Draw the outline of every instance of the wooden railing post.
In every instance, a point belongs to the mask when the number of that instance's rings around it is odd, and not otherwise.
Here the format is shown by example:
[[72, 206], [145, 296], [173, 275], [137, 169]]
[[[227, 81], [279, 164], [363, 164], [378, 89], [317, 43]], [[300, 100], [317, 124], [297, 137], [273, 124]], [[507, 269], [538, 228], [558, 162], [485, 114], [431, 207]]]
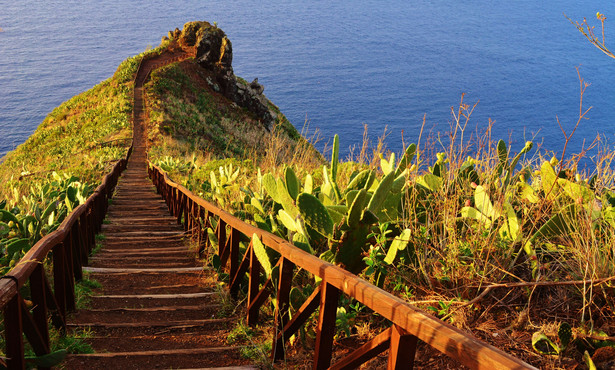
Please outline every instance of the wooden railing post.
[[164, 196], [167, 203], [168, 208], [172, 215], [173, 210], [172, 207], [171, 190], [169, 185], [167, 184], [161, 179], [161, 185], [163, 193], [163, 197]]
[[176, 193], [176, 212], [177, 224], [181, 226], [182, 213], [182, 209], [181, 207], [182, 203], [183, 193], [178, 190], [180, 189], [175, 189]]
[[416, 349], [418, 341], [417, 337], [409, 334], [403, 329], [396, 325], [393, 325], [391, 335], [387, 369], [390, 370], [412, 369], [413, 367]]
[[[109, 204], [108, 203], [108, 193], [110, 189], [106, 189], [101, 193], [97, 194], [94, 201], [94, 205], [92, 209], [94, 221], [95, 234], [101, 232], [102, 220], [103, 214], [106, 213], [106, 208], [105, 203]], [[113, 181], [114, 176], [111, 180]]]
[[79, 238], [79, 244], [83, 251], [89, 256], [95, 245], [95, 237], [96, 233], [93, 218], [87, 209], [80, 217], [78, 224], [79, 230], [80, 230], [78, 238]]
[[332, 354], [332, 348], [336, 327], [336, 318], [338, 303], [340, 292], [337, 288], [328, 283], [323, 278], [321, 292], [320, 311], [316, 333], [315, 353], [314, 355], [313, 368], [318, 370], [323, 369], [327, 369], [330, 365]]
[[196, 201], [192, 201], [192, 208], [191, 227], [192, 225], [191, 231], [191, 235], [192, 239], [198, 243], [200, 241], [201, 233], [200, 221], [201, 217], [201, 208]]
[[193, 239], [194, 232], [193, 228], [194, 214], [194, 203], [192, 199], [188, 198], [187, 214], [186, 229], [190, 234], [191, 240]]
[[88, 251], [88, 256], [91, 249], [88, 242], [89, 241], [88, 228], [89, 228], [87, 214], [86, 215], [87, 211], [88, 210], [84, 211], [80, 217], [79, 224], [79, 231], [81, 242], [80, 240], [80, 245], [84, 250]]
[[166, 184], [165, 189], [166, 194], [167, 192], [167, 196], [169, 207], [170, 212], [173, 217], [175, 217], [175, 212], [174, 193], [175, 189]]
[[177, 224], [181, 226], [182, 216], [182, 205], [183, 193], [178, 190], [180, 189], [175, 188], [175, 206], [176, 208], [175, 215], [177, 218]]
[[168, 208], [171, 213], [173, 212], [172, 197], [171, 190], [172, 192], [172, 190], [169, 185], [164, 182], [162, 176], [161, 177], [161, 185], [163, 193], [167, 203]]
[[61, 243], [54, 247], [53, 252], [53, 271], [54, 293], [58, 306], [58, 311], [63, 318], [66, 318], [67, 307], [66, 278], [66, 272], [64, 267], [65, 263], [65, 250], [64, 245]]
[[190, 202], [187, 197], [184, 193], [183, 197], [182, 208], [183, 217], [184, 231], [188, 231], [190, 226]]
[[198, 227], [199, 223], [198, 219], [200, 215], [199, 212], [199, 208], [195, 201], [191, 199], [190, 200], [190, 224], [191, 238], [195, 240], [195, 236], [198, 240], [198, 233], [196, 236], [195, 233], [197, 232], [196, 228]]
[[81, 247], [76, 239], [76, 237], [75, 228], [74, 226], [79, 223], [75, 221], [75, 225], [70, 229], [66, 238], [66, 241], [71, 251], [72, 270], [74, 279], [78, 281], [82, 279], [82, 252], [83, 254]]
[[18, 292], [7, 304], [4, 309], [4, 325], [6, 348], [7, 364], [9, 369], [25, 369], [23, 334], [21, 303], [22, 298]]
[[76, 247], [80, 250], [81, 260], [81, 266], [87, 266], [89, 262], [88, 258], [90, 253], [84, 242], [82, 237], [80, 224], [81, 226], [85, 221], [83, 217], [79, 217], [81, 218], [72, 226], [71, 231], [73, 235], [73, 242]]
[[202, 256], [204, 252], [206, 245], [207, 239], [207, 219], [209, 215], [209, 212], [205, 210], [202, 206], [198, 205], [197, 208], [197, 226], [198, 230], [197, 239], [197, 246], [198, 256]]
[[92, 249], [95, 243], [95, 225], [93, 212], [92, 208], [88, 207], [84, 213], [85, 219], [85, 225], [81, 225], [79, 226], [83, 228], [85, 226], [85, 231], [84, 235], [86, 236], [85, 242], [86, 248], [85, 248], [88, 252], [88, 256]]
[[168, 186], [168, 190], [169, 201], [170, 203], [169, 208], [173, 217], [176, 217], [176, 194], [175, 196], [176, 189], [172, 187]]
[[[218, 249], [218, 256], [219, 254], [221, 261], [223, 255], [225, 251], [224, 250], [226, 246], [227, 237], [226, 236], [226, 222], [220, 218], [218, 221], [217, 229]], [[222, 261], [222, 265], [224, 266], [226, 262]]]
[[272, 350], [272, 360], [278, 360], [283, 359], [285, 354], [284, 347], [286, 338], [283, 335], [277, 340], [277, 333], [283, 333], [286, 324], [289, 318], [289, 298], [294, 270], [295, 265], [290, 261], [282, 257], [280, 263], [278, 286], [277, 287], [276, 307], [274, 315], [274, 323], [275, 333], [273, 337]]
[[178, 226], [179, 225], [181, 225], [182, 211], [182, 202], [183, 194], [180, 190], [176, 188], [175, 191], [176, 214]]
[[75, 299], [74, 286], [75, 282], [74, 275], [73, 255], [71, 246], [70, 241], [70, 232], [62, 243], [64, 251], [64, 257], [65, 280], [66, 307], [67, 311], [71, 311], [75, 310]]
[[47, 348], [49, 347], [49, 337], [47, 319], [47, 304], [45, 294], [45, 272], [42, 264], [36, 267], [33, 273], [30, 277], [30, 289], [33, 306], [33, 318], [40, 333], [43, 341]]
[[229, 247], [230, 249], [229, 253], [230, 263], [229, 275], [232, 280], [236, 275], [240, 264], [239, 257], [239, 250], [241, 235], [240, 231], [232, 227], [231, 228], [230, 238], [231, 238]]
[[260, 262], [258, 260], [255, 253], [254, 248], [250, 248], [249, 286], [248, 290], [247, 317], [247, 321], [248, 325], [252, 326], [256, 324], [258, 320], [259, 312], [259, 307], [253, 305], [255, 299], [259, 293], [261, 268]]

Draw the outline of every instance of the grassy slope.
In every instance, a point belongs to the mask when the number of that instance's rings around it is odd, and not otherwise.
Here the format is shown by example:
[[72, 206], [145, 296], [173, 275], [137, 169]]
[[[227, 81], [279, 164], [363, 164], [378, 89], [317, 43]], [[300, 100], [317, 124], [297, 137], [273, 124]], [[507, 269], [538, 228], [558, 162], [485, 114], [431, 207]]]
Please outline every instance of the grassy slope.
[[305, 168], [312, 168], [323, 163], [323, 158], [314, 148], [290, 123], [270, 101], [270, 105], [278, 114], [278, 122], [270, 132], [258, 121], [254, 114], [238, 106], [214, 90], [208, 81], [216, 80], [210, 72], [202, 68], [191, 58], [183, 62], [171, 64], [152, 73], [151, 79], [146, 85], [148, 113], [150, 118], [149, 137], [149, 159], [161, 165], [176, 179], [198, 189], [203, 182], [209, 178], [209, 172], [225, 163], [242, 164], [248, 170], [253, 170], [257, 166], [266, 168], [286, 163], [299, 163]]
[[14, 199], [15, 190], [20, 194], [27, 194], [32, 186], [38, 183], [44, 183], [50, 179], [52, 171], [71, 174], [88, 183], [97, 184], [113, 165], [115, 161], [125, 156], [132, 136], [132, 129], [131, 125], [133, 78], [140, 60], [148, 53], [158, 53], [163, 47], [129, 58], [122, 63], [112, 77], [63, 103], [49, 114], [30, 137], [13, 151], [7, 154], [0, 166], [0, 199]]

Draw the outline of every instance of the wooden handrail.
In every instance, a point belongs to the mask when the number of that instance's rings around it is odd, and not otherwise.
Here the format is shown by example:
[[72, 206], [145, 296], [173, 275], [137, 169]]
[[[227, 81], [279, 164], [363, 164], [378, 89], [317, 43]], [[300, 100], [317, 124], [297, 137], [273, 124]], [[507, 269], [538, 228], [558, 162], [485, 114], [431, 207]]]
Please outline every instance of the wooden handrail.
[[[75, 296], [74, 289], [75, 281], [82, 278], [82, 266], [87, 263], [88, 257], [95, 243], [95, 235], [100, 229], [108, 207], [108, 201], [111, 197], [120, 175], [125, 168], [133, 150], [135, 138], [124, 159], [117, 161], [110, 173], [105, 175], [102, 182], [84, 204], [78, 206], [67, 216], [57, 229], [42, 238], [17, 262], [16, 266], [0, 279], [0, 307], [4, 312], [5, 353], [7, 357], [6, 365], [0, 358], [0, 365], [13, 369], [25, 369], [23, 334], [25, 334], [37, 356], [41, 356], [49, 353], [48, 308], [52, 311], [52, 324], [65, 333], [66, 327], [66, 313], [75, 309]], [[53, 251], [53, 291], [51, 288], [43, 268], [43, 263], [50, 251]], [[32, 315], [25, 305], [19, 290], [30, 280], [30, 293], [34, 306]], [[142, 74], [143, 62], [157, 56], [148, 54], [140, 60], [132, 84], [137, 86], [137, 79], [146, 79], [149, 73]], [[134, 133], [134, 124], [137, 118], [134, 108], [132, 114]], [[133, 102], [137, 93], [133, 88]]]
[[[66, 326], [66, 312], [75, 309], [74, 283], [82, 277], [81, 270], [83, 263], [88, 261], [82, 256], [88, 256], [94, 246], [94, 236], [99, 230], [107, 210], [109, 200], [121, 173], [126, 167], [127, 160], [131, 152], [129, 150], [127, 157], [117, 162], [112, 171], [105, 176], [101, 184], [85, 202], [74, 209], [63, 221], [57, 229], [40, 239], [18, 262], [14, 268], [0, 278], [0, 306], [4, 311], [4, 317], [7, 364], [9, 368], [21, 369], [25, 368], [23, 333], [24, 333], [38, 356], [49, 353], [49, 339], [47, 317], [47, 307], [54, 308], [52, 323], [59, 329], [65, 332]], [[36, 320], [25, 320], [31, 315], [25, 308], [20, 290], [29, 279], [31, 298], [36, 307]], [[52, 291], [42, 268], [45, 258], [53, 250], [53, 264], [54, 290]], [[28, 331], [24, 331], [25, 322], [30, 326]], [[39, 339], [27, 336], [34, 335]]]
[[[3, 318], [7, 361], [0, 364], [5, 365], [10, 369], [26, 369], [23, 338], [24, 334], [38, 357], [49, 353], [48, 315], [51, 314], [51, 322], [59, 330], [66, 332], [66, 312], [75, 309], [75, 295], [74, 290], [75, 280], [81, 279], [82, 275], [81, 269], [95, 244], [95, 234], [99, 232], [108, 207], [108, 202], [112, 195], [119, 178], [126, 166], [133, 149], [131, 144], [125, 157], [116, 162], [112, 170], [105, 175], [101, 183], [88, 198], [85, 203], [78, 206], [66, 217], [57, 229], [40, 239], [17, 263], [8, 273], [0, 278], [0, 307], [4, 313]], [[44, 261], [50, 251], [53, 251], [53, 291], [43, 268]], [[34, 308], [32, 315], [26, 307], [19, 290], [30, 280], [30, 293]], [[137, 70], [141, 69], [141, 60]]]
[[[320, 259], [296, 247], [284, 239], [244, 222], [217, 206], [197, 196], [183, 186], [172, 181], [162, 169], [150, 163], [149, 170], [153, 183], [165, 199], [173, 215], [186, 224], [187, 228], [197, 233], [198, 241], [206, 239], [206, 226], [211, 225], [210, 216], [218, 217], [217, 231], [221, 261], [238, 254], [234, 247], [238, 250], [237, 232], [249, 237], [256, 234], [264, 244], [281, 254], [282, 265], [286, 261], [321, 278], [320, 294], [315, 294], [313, 299], [320, 299], [320, 316], [315, 353], [314, 368], [326, 368], [330, 366], [331, 348], [319, 348], [319, 346], [331, 346], [333, 333], [323, 333], [335, 325], [335, 312], [337, 308], [337, 299], [340, 292], [355, 299], [392, 322], [394, 326], [387, 339], [378, 338], [380, 351], [374, 354], [372, 349], [364, 349], [365, 354], [370, 351], [370, 357], [364, 358], [364, 353], [360, 351], [352, 356], [366, 360], [389, 347], [389, 365], [394, 367], [401, 353], [410, 351], [412, 355], [409, 361], [413, 361], [417, 338], [450, 357], [471, 368], [480, 369], [534, 369], [530, 365], [488, 344], [457, 328], [434, 317], [343, 269]], [[252, 265], [258, 265], [257, 259], [247, 253], [253, 254], [249, 246], [245, 256], [238, 256], [240, 260], [230, 259], [230, 277], [249, 260], [250, 271], [260, 271], [259, 267], [252, 270]], [[259, 288], [258, 277], [250, 273], [250, 293], [255, 299], [248, 298], [248, 315], [254, 315], [253, 305], [260, 306], [255, 290]], [[297, 323], [291, 322], [281, 326], [282, 338], [274, 338], [280, 349], [279, 341], [284, 342], [284, 333], [287, 338], [293, 333], [283, 331], [287, 327], [297, 328]], [[278, 311], [283, 309], [284, 300], [289, 298], [280, 295], [278, 290]], [[306, 301], [305, 306], [313, 310], [316, 305]], [[269, 281], [263, 286], [262, 291], [272, 285]], [[282, 312], [277, 312], [275, 318], [284, 316]], [[396, 347], [405, 342], [406, 348]], [[326, 317], [328, 311], [332, 315], [333, 319]], [[231, 292], [235, 283], [231, 280]], [[380, 342], [389, 340], [386, 346]], [[272, 355], [280, 359], [280, 353]], [[205, 227], [193, 227], [200, 224]], [[332, 338], [320, 338], [327, 335]], [[276, 343], [271, 347], [276, 350]]]

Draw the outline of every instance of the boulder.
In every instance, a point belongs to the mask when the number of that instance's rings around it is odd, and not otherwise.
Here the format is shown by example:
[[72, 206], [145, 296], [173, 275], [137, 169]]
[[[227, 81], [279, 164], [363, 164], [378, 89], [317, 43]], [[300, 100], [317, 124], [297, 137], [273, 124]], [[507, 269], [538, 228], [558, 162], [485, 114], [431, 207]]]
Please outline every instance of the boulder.
[[181, 32], [180, 43], [188, 47], [194, 47], [198, 39], [199, 35], [197, 34], [203, 29], [208, 29], [213, 27], [208, 22], [200, 21], [196, 21], [194, 22], [189, 22], [185, 24]]
[[250, 84], [250, 88], [255, 91], [255, 93], [259, 95], [264, 93], [264, 86], [258, 83], [258, 78], [255, 78]]

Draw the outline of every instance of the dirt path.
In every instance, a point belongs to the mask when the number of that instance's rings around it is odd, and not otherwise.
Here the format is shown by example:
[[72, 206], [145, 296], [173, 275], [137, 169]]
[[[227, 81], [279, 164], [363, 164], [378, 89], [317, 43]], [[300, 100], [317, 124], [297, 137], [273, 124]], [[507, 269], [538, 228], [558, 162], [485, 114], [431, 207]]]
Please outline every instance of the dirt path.
[[108, 214], [108, 222], [103, 227], [103, 249], [91, 259], [91, 265], [83, 270], [90, 271], [91, 278], [101, 283], [102, 287], [93, 298], [89, 308], [77, 311], [70, 320], [69, 326], [75, 328], [91, 328], [93, 335], [88, 341], [97, 353], [86, 355], [71, 355], [64, 364], [67, 369], [129, 369], [226, 367], [243, 368], [247, 361], [240, 357], [238, 347], [230, 347], [225, 343], [231, 321], [217, 315], [221, 307], [216, 303], [215, 280], [212, 273], [203, 270], [202, 265], [188, 249], [183, 229], [169, 213], [164, 203], [147, 177], [146, 164], [146, 137], [143, 104], [143, 84], [147, 73], [151, 68], [177, 59], [178, 55], [163, 54], [159, 58], [147, 61], [137, 79], [134, 107], [136, 115], [133, 151], [126, 170], [120, 180]]

